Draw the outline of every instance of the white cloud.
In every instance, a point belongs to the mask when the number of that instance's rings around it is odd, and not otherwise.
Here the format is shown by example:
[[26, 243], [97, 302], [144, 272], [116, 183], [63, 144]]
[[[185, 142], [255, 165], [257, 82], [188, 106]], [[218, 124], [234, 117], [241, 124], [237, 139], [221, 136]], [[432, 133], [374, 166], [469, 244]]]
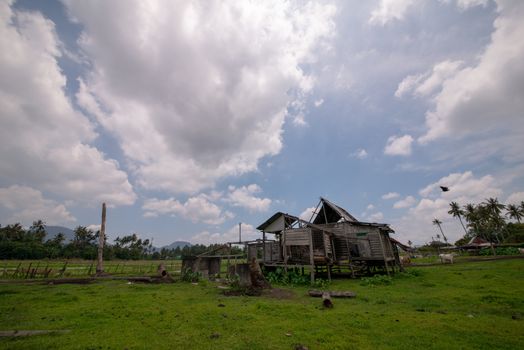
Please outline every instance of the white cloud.
[[101, 225], [99, 224], [93, 224], [86, 226], [87, 229], [93, 231], [91, 232], [95, 232], [95, 233], [101, 229]]
[[413, 0], [381, 0], [380, 4], [376, 9], [372, 11], [371, 16], [369, 19], [369, 23], [377, 25], [378, 24], [383, 26], [389, 22], [393, 20], [402, 20], [406, 13], [409, 8], [414, 2]]
[[412, 206], [418, 201], [412, 196], [407, 196], [407, 197], [394, 203], [393, 208], [398, 209], [403, 208], [407, 208]]
[[389, 137], [386, 145], [384, 151], [385, 155], [395, 155], [406, 156], [410, 155], [412, 151], [411, 146], [413, 141], [413, 137], [409, 135], [402, 136], [393, 136]]
[[299, 216], [302, 220], [309, 221], [313, 216], [315, 212], [316, 208], [317, 207], [308, 207], [310, 208], [306, 208]]
[[271, 199], [267, 198], [259, 198], [254, 195], [262, 191], [260, 187], [255, 184], [251, 184], [251, 185], [239, 187], [239, 188], [232, 186], [229, 187], [229, 192], [227, 196], [224, 200], [225, 201], [236, 207], [240, 207], [245, 208], [252, 212], [256, 211], [260, 212], [264, 212], [268, 210], [271, 204]]
[[314, 62], [318, 53], [329, 49], [326, 39], [334, 35], [334, 6], [315, 3], [265, 2], [147, 2], [137, 1], [88, 2], [66, 1], [69, 12], [83, 25], [84, 31], [79, 43], [93, 67], [77, 96], [79, 104], [96, 118], [102, 126], [116, 136], [128, 160], [134, 165], [139, 184], [148, 189], [194, 193], [204, 188], [213, 186], [218, 179], [239, 175], [256, 170], [261, 158], [279, 153], [282, 147], [283, 125], [290, 109], [290, 119], [297, 125], [306, 125], [304, 103], [315, 85], [315, 78], [302, 69], [303, 65]]
[[366, 208], [366, 210], [371, 210], [375, 209], [375, 206], [373, 204], [369, 204]]
[[[490, 175], [487, 175], [477, 179], [470, 170], [463, 173], [454, 173], [442, 178], [438, 181], [427, 186], [419, 191], [419, 194], [423, 197], [434, 198], [441, 197], [445, 199], [459, 199], [466, 198], [478, 202], [482, 201], [486, 198], [493, 197], [497, 197], [501, 195], [502, 191], [499, 187], [495, 187], [496, 182], [494, 177]], [[439, 186], [444, 186], [449, 188], [449, 192], [442, 192]]]
[[144, 217], [149, 218], [156, 217], [159, 215], [169, 215], [182, 217], [196, 223], [201, 222], [212, 225], [218, 225], [224, 223], [225, 221], [234, 217], [232, 213], [228, 211], [224, 211], [218, 206], [207, 199], [205, 195], [202, 194], [195, 197], [188, 198], [186, 202], [182, 203], [173, 198], [162, 200], [156, 198], [148, 199], [144, 202], [142, 208], [144, 211]]
[[[491, 41], [479, 57], [476, 64], [463, 67], [442, 82], [442, 91], [436, 95], [433, 101], [435, 107], [427, 111], [426, 118], [427, 133], [418, 139], [420, 143], [427, 143], [445, 137], [452, 137], [459, 138], [474, 134], [486, 132], [486, 138], [498, 138], [502, 140], [517, 135], [521, 138], [524, 133], [524, 124], [522, 120], [524, 116], [524, 100], [522, 96], [524, 92], [524, 70], [521, 63], [524, 59], [524, 3], [519, 1], [507, 2], [497, 1], [498, 16], [494, 23], [495, 29], [491, 36]], [[500, 142], [499, 149], [503, 152], [507, 152], [508, 146], [506, 142]], [[521, 148], [521, 145], [511, 144], [511, 148]]]
[[363, 159], [367, 158], [368, 154], [368, 153], [365, 149], [359, 148], [361, 149], [358, 149], [350, 155], [354, 157], [355, 157], [359, 159]]
[[431, 95], [441, 88], [444, 81], [449, 78], [455, 75], [463, 63], [462, 61], [452, 61], [446, 60], [435, 65], [432, 70], [418, 75], [412, 75], [408, 76], [400, 82], [394, 96], [399, 98], [411, 92], [415, 96], [423, 97]]
[[515, 204], [519, 205], [523, 200], [524, 202], [524, 192], [515, 192], [508, 196], [508, 197], [504, 203], [507, 204]]
[[62, 73], [57, 61], [62, 55], [60, 43], [55, 32], [54, 24], [37, 12], [14, 11], [8, 2], [1, 2], [0, 7], [0, 52], [5, 53], [0, 56], [0, 155], [0, 177], [3, 183], [14, 184], [29, 184], [33, 187], [63, 198], [84, 203], [98, 203], [104, 201], [112, 205], [132, 204], [136, 197], [125, 172], [121, 171], [116, 161], [109, 159], [90, 144], [98, 137], [93, 126], [85, 116], [77, 112], [64, 92], [66, 85], [66, 78]]
[[382, 198], [383, 199], [387, 200], [392, 199], [398, 198], [400, 195], [399, 193], [395, 192], [390, 192], [388, 193], [383, 195]]
[[4, 224], [11, 224], [19, 222], [28, 226], [34, 221], [41, 219], [49, 225], [63, 224], [76, 221], [76, 220], [67, 209], [64, 205], [48, 199], [44, 198], [41, 192], [30, 187], [14, 185], [7, 188], [0, 188], [0, 208], [3, 207], [9, 214], [1, 218]]
[[321, 98], [321, 99], [315, 101], [314, 103], [315, 107], [319, 107], [324, 103], [324, 99]]
[[463, 10], [478, 6], [481, 6], [486, 7], [488, 3], [488, 0], [457, 0], [457, 6], [461, 9]]
[[384, 217], [383, 213], [381, 212], [377, 212], [368, 216], [367, 219], [370, 222], [377, 222], [381, 221]]
[[[419, 192], [422, 197], [415, 206], [409, 209], [406, 215], [392, 223], [395, 230], [402, 241], [410, 240], [418, 244], [429, 241], [431, 236], [435, 236], [439, 232], [437, 228], [432, 225], [432, 219], [437, 218], [443, 222], [443, 229], [448, 241], [452, 243], [464, 235], [463, 229], [457, 219], [448, 214], [450, 201], [454, 201], [458, 203], [462, 206], [468, 203], [473, 203], [477, 204], [491, 197], [496, 198], [501, 196], [503, 192], [496, 180], [492, 175], [486, 175], [477, 179], [470, 170], [463, 173], [454, 173], [444, 177], [420, 190]], [[441, 192], [439, 186], [444, 184], [450, 187], [450, 191], [446, 192]]]
[[[190, 239], [191, 243], [198, 244], [212, 244], [217, 243], [238, 242], [239, 238], [239, 228], [237, 224], [224, 233], [205, 231], [199, 233], [195, 235]], [[246, 223], [242, 223], [242, 238], [241, 236], [242, 241], [252, 240], [262, 238], [260, 232], [255, 229], [252, 225]]]

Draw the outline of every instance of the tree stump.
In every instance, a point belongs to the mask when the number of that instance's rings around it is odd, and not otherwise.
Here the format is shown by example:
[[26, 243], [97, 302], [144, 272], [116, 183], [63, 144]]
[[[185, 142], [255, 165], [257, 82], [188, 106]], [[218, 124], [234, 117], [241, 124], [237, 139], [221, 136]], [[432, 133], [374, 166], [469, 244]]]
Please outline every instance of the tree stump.
[[328, 292], [324, 292], [322, 295], [322, 302], [324, 307], [327, 308], [333, 308], [333, 304], [332, 303], [330, 294]]

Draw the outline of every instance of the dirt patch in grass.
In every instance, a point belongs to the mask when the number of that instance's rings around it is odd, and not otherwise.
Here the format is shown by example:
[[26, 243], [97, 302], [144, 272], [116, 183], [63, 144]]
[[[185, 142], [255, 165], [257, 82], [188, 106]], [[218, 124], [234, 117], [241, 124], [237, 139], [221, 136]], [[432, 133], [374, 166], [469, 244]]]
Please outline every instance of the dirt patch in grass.
[[261, 295], [266, 296], [271, 298], [280, 299], [292, 299], [295, 297], [295, 293], [291, 290], [276, 288], [271, 288], [273, 289], [265, 290]]

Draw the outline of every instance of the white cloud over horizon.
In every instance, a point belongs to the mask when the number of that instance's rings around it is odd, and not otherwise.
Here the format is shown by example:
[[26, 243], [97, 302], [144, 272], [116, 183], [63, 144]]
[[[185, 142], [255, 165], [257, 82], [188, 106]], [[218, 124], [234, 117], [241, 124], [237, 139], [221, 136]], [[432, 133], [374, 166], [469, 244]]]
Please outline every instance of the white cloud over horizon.
[[136, 196], [126, 174], [115, 160], [109, 159], [91, 144], [97, 137], [94, 125], [83, 115], [76, 110], [65, 93], [66, 79], [58, 63], [62, 53], [62, 44], [56, 34], [54, 23], [43, 17], [41, 13], [12, 10], [10, 2], [1, 2], [0, 7], [0, 53], [0, 98], [0, 138], [2, 147], [0, 147], [0, 172], [4, 181], [16, 184], [29, 184], [37, 190], [44, 190], [64, 199], [85, 204], [92, 204], [104, 201], [112, 205], [128, 205], [134, 203]]
[[[97, 119], [104, 128], [116, 136], [126, 157], [134, 166], [139, 185], [147, 189], [192, 193], [214, 186], [217, 180], [230, 176], [237, 176], [257, 170], [261, 157], [279, 154], [282, 147], [283, 126], [287, 115], [297, 124], [305, 126], [303, 101], [313, 88], [315, 79], [300, 67], [316, 59], [315, 49], [328, 45], [326, 40], [333, 35], [335, 7], [318, 3], [292, 4], [285, 2], [175, 2], [168, 4], [117, 1], [96, 3], [65, 1], [70, 14], [84, 25], [84, 30], [79, 43], [93, 67], [77, 96], [79, 104]], [[126, 57], [126, 64], [122, 65], [118, 57]], [[288, 107], [292, 108], [295, 115], [288, 114]]]
[[164, 200], [153, 198], [145, 200], [142, 208], [144, 211], [144, 217], [149, 218], [157, 217], [160, 215], [165, 215], [180, 216], [196, 223], [202, 222], [211, 225], [218, 225], [234, 217], [234, 214], [228, 211], [225, 211], [217, 205], [209, 201], [207, 197], [202, 194], [198, 196], [188, 198], [186, 202], [182, 203], [172, 197]]
[[14, 185], [7, 188], [0, 188], [0, 207], [5, 209], [10, 213], [4, 217], [0, 217], [0, 220], [12, 224], [17, 222], [29, 227], [33, 221], [42, 219], [46, 224], [51, 225], [63, 224], [75, 222], [76, 218], [70, 213], [64, 205], [45, 198], [41, 192], [30, 187]]

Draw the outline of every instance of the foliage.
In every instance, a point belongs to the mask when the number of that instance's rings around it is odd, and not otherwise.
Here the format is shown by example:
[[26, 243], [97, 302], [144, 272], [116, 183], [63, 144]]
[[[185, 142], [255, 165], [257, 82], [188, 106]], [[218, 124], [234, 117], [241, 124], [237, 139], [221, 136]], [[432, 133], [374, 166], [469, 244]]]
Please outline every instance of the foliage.
[[[518, 255], [520, 254], [518, 248], [514, 247], [496, 247], [495, 250], [496, 255]], [[493, 255], [491, 248], [484, 248], [479, 251], [479, 255], [484, 256]]]
[[198, 282], [202, 277], [202, 274], [199, 272], [193, 272], [191, 269], [187, 268], [188, 269], [184, 269], [181, 274], [181, 280], [185, 282], [189, 282], [194, 283]]
[[[29, 229], [25, 229], [19, 222], [4, 227], [0, 226], [0, 259], [35, 259], [50, 258], [54, 259], [61, 258], [78, 258], [92, 260], [96, 258], [98, 245], [99, 233], [88, 229], [84, 226], [77, 226], [74, 231], [74, 239], [70, 242], [66, 242], [64, 235], [60, 233], [46, 241], [45, 221], [36, 220]], [[156, 260], [163, 259], [179, 259], [183, 256], [197, 255], [207, 251], [221, 247], [221, 245], [215, 244], [208, 246], [200, 244], [169, 249], [163, 248], [159, 251], [153, 251], [152, 242], [148, 239], [141, 239], [135, 234], [119, 237], [111, 244], [106, 241], [104, 245], [104, 260], [110, 260], [115, 258], [128, 260], [151, 259]], [[231, 254], [241, 254], [244, 250], [234, 245], [231, 249]]]
[[370, 286], [372, 287], [380, 285], [388, 285], [392, 284], [393, 280], [390, 276], [386, 275], [373, 275], [375, 276], [367, 277], [362, 277], [360, 280], [360, 285], [365, 286]]
[[[524, 216], [524, 202], [518, 204], [510, 204], [506, 205], [499, 202], [497, 198], [488, 198], [483, 202], [478, 204], [468, 203], [461, 210], [459, 205], [455, 202], [450, 203], [451, 210], [447, 213], [455, 217], [458, 217], [462, 224], [462, 217], [464, 217], [467, 223], [467, 228], [466, 233], [463, 238], [456, 242], [456, 245], [465, 245], [473, 236], [479, 236], [491, 242], [501, 243], [504, 242], [509, 243], [524, 242], [524, 233], [518, 229], [514, 232], [515, 228], [519, 227], [520, 221]], [[506, 218], [517, 220], [517, 223], [506, 223]], [[502, 214], [505, 209], [505, 215]]]
[[330, 282], [320, 279], [321, 278], [316, 278], [314, 283], [311, 283], [310, 275], [304, 275], [297, 272], [293, 270], [289, 270], [286, 272], [284, 268], [279, 267], [272, 271], [266, 272], [265, 275], [266, 278], [270, 284], [291, 285], [296, 285], [294, 286], [303, 285], [310, 285], [318, 288], [327, 286]]

